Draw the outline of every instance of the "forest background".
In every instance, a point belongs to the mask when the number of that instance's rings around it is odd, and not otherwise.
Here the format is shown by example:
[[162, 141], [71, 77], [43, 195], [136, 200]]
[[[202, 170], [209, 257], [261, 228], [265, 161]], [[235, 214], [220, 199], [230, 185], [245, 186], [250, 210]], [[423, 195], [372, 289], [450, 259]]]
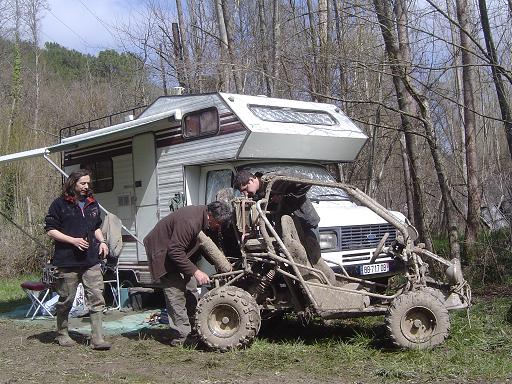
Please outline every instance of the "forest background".
[[[512, 276], [512, 233], [509, 224], [512, 218], [512, 119], [511, 104], [512, 0], [176, 0], [170, 1], [144, 0], [140, 12], [126, 23], [104, 24], [125, 49], [100, 51], [97, 55], [86, 54], [49, 42], [41, 44], [41, 20], [50, 10], [45, 0], [0, 0], [0, 155], [55, 144], [63, 127], [151, 103], [156, 97], [172, 93], [179, 86], [187, 93], [220, 91], [336, 103], [370, 138], [355, 163], [338, 165], [337, 174], [345, 181], [356, 185], [390, 209], [402, 211], [418, 229], [421, 243], [450, 258], [460, 257], [473, 284], [506, 283]], [[39, 270], [51, 247], [41, 225], [50, 202], [59, 192], [61, 176], [43, 160], [32, 159], [0, 166], [0, 277]]]

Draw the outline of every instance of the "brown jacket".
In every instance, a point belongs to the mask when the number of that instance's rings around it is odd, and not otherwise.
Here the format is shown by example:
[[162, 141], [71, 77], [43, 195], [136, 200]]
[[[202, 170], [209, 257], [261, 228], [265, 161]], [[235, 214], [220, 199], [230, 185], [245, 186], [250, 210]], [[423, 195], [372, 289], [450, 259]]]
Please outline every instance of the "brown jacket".
[[160, 220], [144, 239], [144, 243], [149, 263], [151, 273], [154, 280], [158, 280], [172, 269], [176, 268], [182, 273], [186, 275], [193, 275], [198, 269], [189, 258], [198, 250], [197, 237], [200, 231], [204, 231], [208, 229], [207, 206], [187, 206], [179, 209]]

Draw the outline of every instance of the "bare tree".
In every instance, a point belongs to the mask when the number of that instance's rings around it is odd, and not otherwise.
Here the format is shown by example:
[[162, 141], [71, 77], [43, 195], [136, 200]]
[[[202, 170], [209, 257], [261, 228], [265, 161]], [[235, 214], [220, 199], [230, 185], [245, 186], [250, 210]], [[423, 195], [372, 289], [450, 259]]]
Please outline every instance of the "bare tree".
[[217, 20], [219, 31], [220, 57], [219, 69], [220, 79], [220, 85], [219, 89], [226, 91], [230, 91], [230, 79], [228, 65], [227, 67], [229, 53], [228, 52], [228, 42], [227, 29], [224, 17], [223, 6], [223, 0], [215, 0], [215, 8]]
[[19, 0], [15, 0], [14, 5], [14, 20], [15, 24], [14, 29], [14, 50], [12, 68], [11, 99], [11, 105], [8, 123], [6, 128], [5, 137], [5, 149], [9, 148], [10, 144], [12, 131], [17, 115], [17, 111], [21, 96], [22, 84], [22, 69], [20, 39], [21, 19], [21, 8]]
[[266, 37], [267, 33], [267, 26], [265, 14], [265, 0], [258, 0], [258, 17], [259, 31], [260, 47], [262, 55], [261, 59], [262, 77], [263, 88], [264, 88], [267, 96], [272, 96], [272, 83], [271, 76], [269, 68], [269, 52], [268, 45]]
[[39, 61], [41, 52], [39, 46], [40, 41], [39, 36], [41, 15], [43, 10], [47, 9], [48, 5], [46, 0], [25, 0], [23, 4], [25, 18], [30, 34], [34, 56], [34, 94], [33, 125], [34, 139], [38, 143], [40, 103], [40, 68]]
[[[187, 36], [185, 26], [186, 24], [181, 0], [176, 0], [176, 7], [178, 18], [179, 41], [179, 45], [181, 49], [182, 68], [183, 78], [182, 82], [185, 86], [188, 92], [190, 92], [190, 79], [189, 72], [190, 66], [189, 49]], [[175, 39], [175, 45], [177, 45], [177, 41]]]
[[272, 20], [273, 29], [272, 34], [273, 39], [272, 56], [272, 80], [273, 84], [272, 89], [272, 96], [281, 93], [276, 90], [277, 85], [278, 85], [280, 61], [281, 49], [281, 28], [280, 9], [279, 0], [272, 0], [273, 7]]
[[239, 68], [236, 57], [235, 51], [233, 14], [229, 1], [230, 0], [221, 0], [222, 6], [223, 18], [225, 26], [226, 35], [227, 41], [227, 48], [229, 63], [229, 67], [234, 80], [235, 88], [235, 93], [242, 93], [243, 85], [241, 73], [241, 68]]
[[[416, 146], [413, 125], [411, 119], [415, 114], [412, 96], [408, 92], [402, 80], [406, 75], [405, 63], [401, 56], [401, 52], [393, 25], [393, 17], [387, 0], [373, 0], [377, 16], [379, 21], [384, 42], [390, 65], [398, 103], [401, 113], [400, 115], [405, 138], [405, 147], [410, 165], [411, 175], [414, 197], [414, 223], [418, 230], [420, 237], [427, 245], [431, 250], [432, 246], [430, 238], [424, 219], [423, 195], [419, 173], [419, 166], [416, 153]], [[400, 47], [404, 48], [406, 47], [403, 43]]]
[[[502, 66], [499, 63], [493, 37], [491, 31], [486, 2], [485, 0], [479, 0], [480, 19], [487, 50], [487, 54], [490, 60], [490, 65], [497, 96], [504, 125], [510, 156], [512, 157], [512, 113], [502, 78], [504, 70]], [[509, 6], [511, 6], [511, 13], [512, 11], [512, 1], [509, 1]]]
[[462, 51], [461, 57], [463, 82], [464, 116], [465, 135], [468, 193], [468, 205], [466, 231], [465, 235], [467, 243], [470, 249], [476, 242], [480, 226], [480, 215], [481, 195], [480, 184], [478, 178], [478, 165], [476, 143], [476, 137], [477, 133], [476, 129], [474, 91], [474, 74], [475, 70], [473, 57], [471, 51], [469, 29], [470, 5], [467, 0], [456, 0], [457, 17], [460, 28], [460, 44]]

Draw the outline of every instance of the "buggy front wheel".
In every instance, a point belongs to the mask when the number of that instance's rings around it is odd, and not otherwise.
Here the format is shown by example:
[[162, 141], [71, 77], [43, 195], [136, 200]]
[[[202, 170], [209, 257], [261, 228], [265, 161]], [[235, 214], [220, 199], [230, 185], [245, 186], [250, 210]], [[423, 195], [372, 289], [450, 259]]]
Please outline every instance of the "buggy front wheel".
[[412, 291], [401, 295], [393, 300], [386, 316], [386, 324], [387, 330], [394, 344], [400, 348], [419, 349], [425, 349], [434, 347], [444, 342], [449, 332], [450, 324], [448, 311], [444, 304], [436, 297], [429, 293], [424, 291]]
[[261, 323], [261, 319], [258, 305], [253, 297], [248, 293], [240, 288], [232, 286], [226, 286], [213, 289], [203, 296], [197, 306], [195, 319], [197, 331], [201, 339], [210, 349], [222, 352], [247, 346], [250, 344], [260, 329]]

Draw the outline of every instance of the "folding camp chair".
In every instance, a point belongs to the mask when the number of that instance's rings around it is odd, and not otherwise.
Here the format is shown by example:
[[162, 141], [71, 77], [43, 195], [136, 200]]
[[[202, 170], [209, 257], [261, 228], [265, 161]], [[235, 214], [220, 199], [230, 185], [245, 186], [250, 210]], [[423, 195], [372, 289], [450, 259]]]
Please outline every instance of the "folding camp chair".
[[109, 290], [112, 296], [112, 306], [107, 309], [121, 309], [121, 292], [120, 287], [118, 266], [117, 262], [113, 265], [108, 263], [103, 265], [102, 268], [104, 280], [104, 283]]
[[50, 310], [50, 307], [47, 305], [48, 301], [51, 297], [50, 293], [51, 291], [50, 287], [46, 284], [42, 282], [34, 281], [27, 281], [21, 284], [21, 288], [23, 289], [27, 296], [31, 301], [31, 305], [27, 312], [26, 311], [25, 317], [31, 316], [32, 321], [41, 310], [41, 314], [43, 315], [47, 314], [53, 318], [54, 317]]

